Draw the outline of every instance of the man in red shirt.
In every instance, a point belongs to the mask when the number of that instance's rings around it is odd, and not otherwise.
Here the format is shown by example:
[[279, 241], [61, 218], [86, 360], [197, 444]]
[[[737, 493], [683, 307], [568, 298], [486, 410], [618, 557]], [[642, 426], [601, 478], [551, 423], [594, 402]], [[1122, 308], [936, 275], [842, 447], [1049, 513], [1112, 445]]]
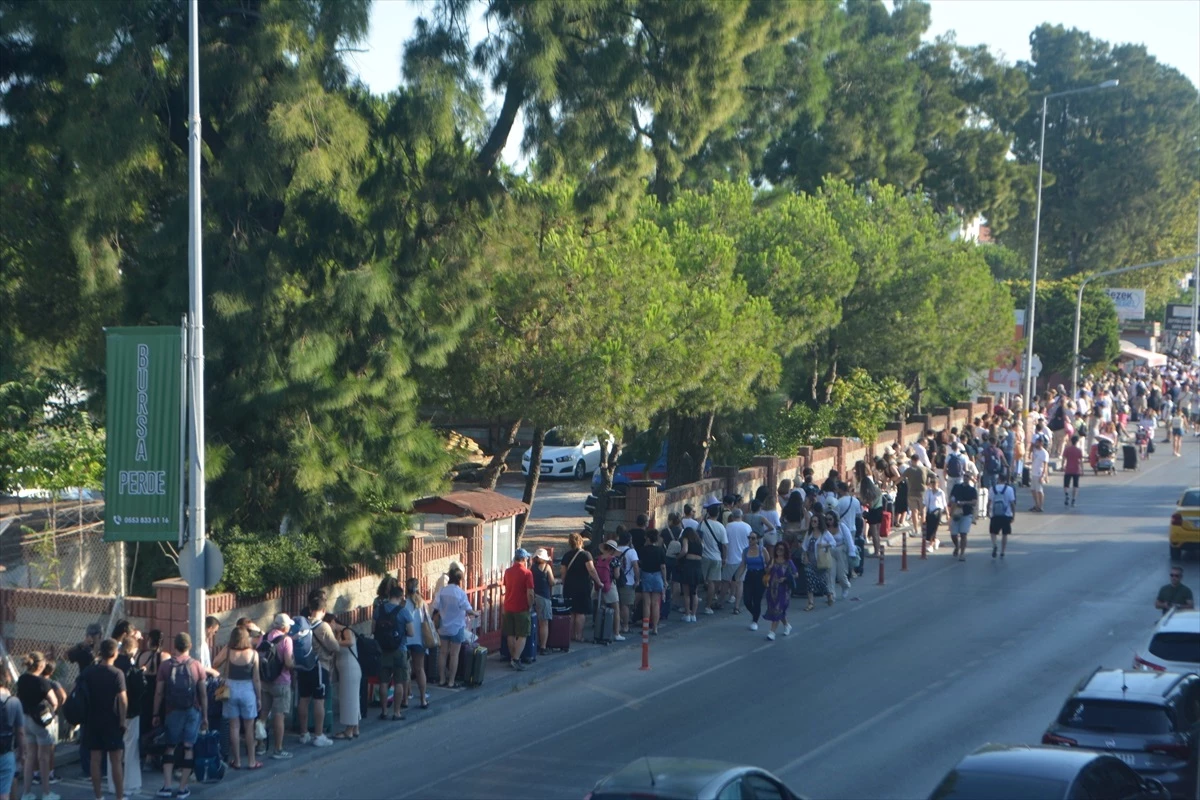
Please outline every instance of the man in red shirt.
[[510, 657], [510, 666], [518, 671], [526, 669], [520, 658], [531, 629], [531, 618], [530, 613], [534, 597], [534, 581], [532, 573], [527, 565], [530, 555], [525, 549], [521, 548], [516, 551], [512, 565], [504, 573], [503, 582], [505, 589], [502, 620], [502, 635], [506, 636]]
[[1075, 506], [1084, 455], [1079, 445], [1080, 435], [1073, 435], [1068, 446], [1064, 448], [1062, 455], [1064, 464], [1064, 504], [1068, 506]]

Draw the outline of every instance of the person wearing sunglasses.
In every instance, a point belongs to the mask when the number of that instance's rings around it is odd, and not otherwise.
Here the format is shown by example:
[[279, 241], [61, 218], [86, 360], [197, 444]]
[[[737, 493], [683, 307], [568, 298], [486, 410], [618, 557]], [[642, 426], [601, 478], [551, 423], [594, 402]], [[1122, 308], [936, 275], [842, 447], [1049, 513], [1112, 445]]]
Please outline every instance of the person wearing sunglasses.
[[757, 631], [762, 609], [762, 602], [766, 587], [764, 579], [772, 560], [771, 555], [764, 547], [759, 533], [751, 533], [748, 537], [748, 546], [743, 550], [741, 562], [733, 581], [742, 586], [742, 600], [752, 619], [748, 630]]
[[1182, 583], [1182, 567], [1171, 567], [1169, 574], [1170, 582], [1160, 588], [1155, 604], [1155, 608], [1160, 609], [1163, 615], [1173, 608], [1188, 609], [1194, 608], [1194, 597], [1191, 589]]

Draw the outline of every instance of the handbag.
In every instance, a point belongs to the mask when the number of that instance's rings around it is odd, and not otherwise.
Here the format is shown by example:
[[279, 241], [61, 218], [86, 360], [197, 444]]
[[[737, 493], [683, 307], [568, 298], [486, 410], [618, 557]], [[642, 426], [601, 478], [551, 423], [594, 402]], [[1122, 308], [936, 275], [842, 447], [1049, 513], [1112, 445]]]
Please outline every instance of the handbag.
[[215, 690], [213, 696], [214, 700], [220, 702], [224, 702], [229, 700], [231, 696], [231, 690], [227, 683], [227, 675], [230, 662], [228, 652], [225, 661], [222, 667], [220, 681]]
[[818, 548], [817, 557], [817, 568], [820, 570], [831, 569], [833, 566], [833, 555], [827, 547], [825, 548]]
[[427, 611], [422, 609], [421, 633], [423, 646], [429, 650], [440, 646], [440, 638]]

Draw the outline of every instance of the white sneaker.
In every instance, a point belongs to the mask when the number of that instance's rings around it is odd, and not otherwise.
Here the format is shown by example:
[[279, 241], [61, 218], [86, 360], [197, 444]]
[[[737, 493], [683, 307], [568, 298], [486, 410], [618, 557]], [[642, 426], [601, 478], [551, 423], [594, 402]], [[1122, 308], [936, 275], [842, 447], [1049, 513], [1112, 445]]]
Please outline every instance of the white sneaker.
[[783, 635], [789, 635], [792, 630], [792, 624], [785, 624], [782, 630]]
[[714, 613], [713, 609], [710, 607], [706, 607], [704, 611], [705, 616], [706, 615], [713, 615]]
[[842, 587], [840, 595], [841, 599], [846, 599], [848, 595], [848, 590], [846, 587]]
[[752, 631], [757, 631], [758, 629], [758, 625], [756, 622], [752, 622], [749, 626], [749, 630]]
[[61, 796], [53, 792], [52, 792], [41, 796], [43, 800], [61, 800]]
[[685, 619], [686, 622], [691, 623], [696, 623], [697, 619], [696, 615], [688, 615]]
[[614, 635], [614, 641], [626, 641], [626, 637], [623, 636], [619, 634], [618, 633], [615, 637]]
[[313, 740], [311, 733], [305, 732], [299, 738], [299, 743], [302, 745], [306, 745], [310, 744]]
[[31, 792], [21, 796], [21, 800], [37, 800], [37, 796]]
[[775, 633], [773, 632], [768, 632], [766, 639], [770, 641], [775, 641]]
[[322, 733], [314, 739], [312, 743], [314, 747], [325, 747], [333, 745], [333, 740]]

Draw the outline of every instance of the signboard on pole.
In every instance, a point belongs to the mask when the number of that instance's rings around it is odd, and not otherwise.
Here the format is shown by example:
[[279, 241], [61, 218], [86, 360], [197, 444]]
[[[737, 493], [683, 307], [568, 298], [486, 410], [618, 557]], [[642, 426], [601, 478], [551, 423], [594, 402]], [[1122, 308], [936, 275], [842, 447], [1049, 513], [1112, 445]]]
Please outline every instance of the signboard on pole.
[[182, 486], [183, 330], [175, 327], [106, 328], [107, 402], [105, 541], [176, 541], [179, 537]]
[[1143, 320], [1145, 316], [1145, 290], [1141, 289], [1108, 288], [1103, 290], [1114, 302], [1119, 323], [1134, 320]]
[[1193, 319], [1191, 306], [1187, 304], [1167, 304], [1164, 326], [1165, 331], [1186, 332], [1191, 331]]
[[1024, 339], [1024, 310], [1016, 310], [1014, 316], [1014, 342], [1011, 348], [1000, 356], [995, 367], [989, 370], [987, 375], [986, 386], [988, 392], [994, 394], [1018, 394], [1021, 390], [1022, 366], [1021, 345]]

